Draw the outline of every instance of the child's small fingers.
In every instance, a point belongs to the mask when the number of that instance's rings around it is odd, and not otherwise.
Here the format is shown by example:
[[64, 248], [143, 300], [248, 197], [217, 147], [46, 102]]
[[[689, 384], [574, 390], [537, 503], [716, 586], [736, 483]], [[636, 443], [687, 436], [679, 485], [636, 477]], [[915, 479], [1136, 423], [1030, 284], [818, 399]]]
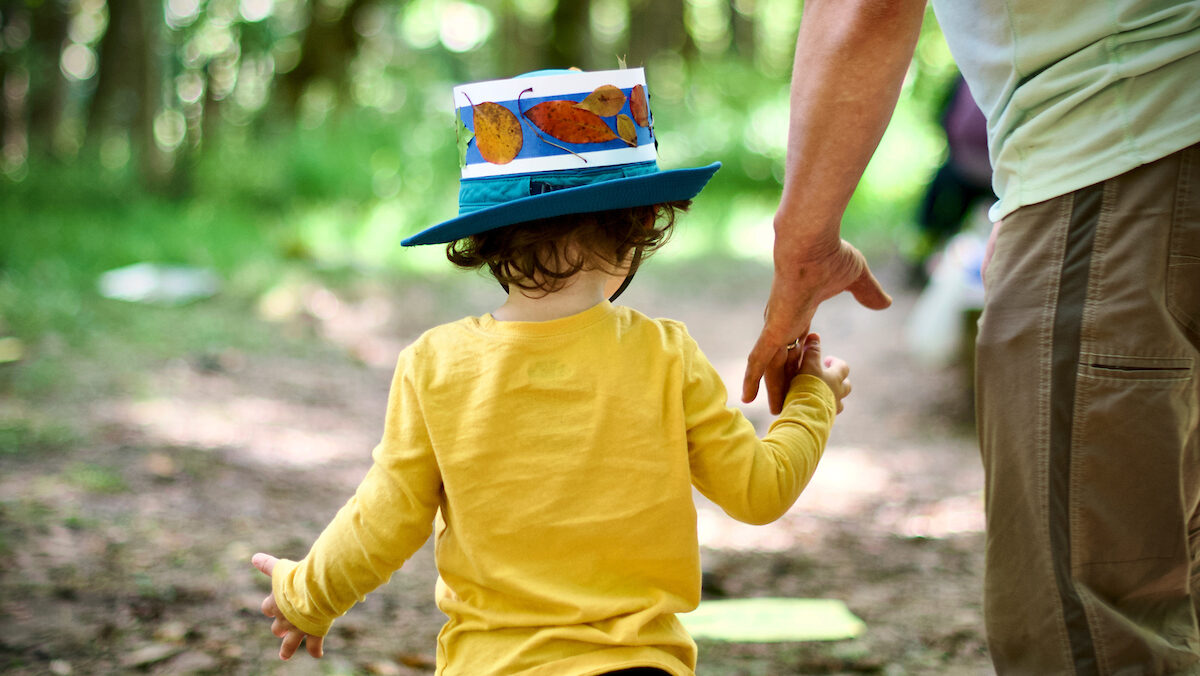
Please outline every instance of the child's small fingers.
[[281, 617], [276, 617], [272, 624], [271, 629], [273, 635], [279, 638], [284, 638], [293, 627]]
[[294, 655], [302, 640], [304, 635], [299, 630], [294, 630], [287, 633], [281, 644], [280, 654], [281, 659], [287, 660]]
[[847, 362], [835, 356], [832, 356], [825, 359], [824, 363], [825, 367], [844, 380], [850, 374], [850, 368]]
[[259, 570], [266, 575], [271, 576], [274, 568], [278, 560], [276, 557], [263, 553], [256, 553], [252, 558], [251, 563]]
[[263, 599], [261, 606], [261, 612], [268, 617], [276, 617], [277, 606], [274, 601], [272, 594]]
[[314, 658], [319, 658], [323, 657], [323, 637], [308, 635], [305, 641], [308, 653]]

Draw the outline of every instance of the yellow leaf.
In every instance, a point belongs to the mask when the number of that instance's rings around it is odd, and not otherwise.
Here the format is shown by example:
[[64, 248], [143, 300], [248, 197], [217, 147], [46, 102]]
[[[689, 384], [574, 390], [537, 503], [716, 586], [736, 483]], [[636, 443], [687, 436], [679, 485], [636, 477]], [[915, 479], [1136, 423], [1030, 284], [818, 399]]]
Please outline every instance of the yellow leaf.
[[617, 117], [617, 128], [618, 134], [622, 140], [632, 147], [637, 147], [637, 137], [636, 128], [632, 119], [628, 115], [622, 114]]
[[520, 124], [516, 116], [509, 110], [500, 104], [489, 102], [485, 102], [478, 105], [472, 104], [474, 120], [475, 141], [482, 157], [487, 161], [494, 164], [507, 164], [515, 158], [523, 146], [523, 136]]
[[618, 88], [612, 85], [602, 85], [595, 90], [582, 101], [575, 106], [593, 113], [601, 117], [608, 117], [618, 114], [624, 105], [626, 98], [623, 92]]

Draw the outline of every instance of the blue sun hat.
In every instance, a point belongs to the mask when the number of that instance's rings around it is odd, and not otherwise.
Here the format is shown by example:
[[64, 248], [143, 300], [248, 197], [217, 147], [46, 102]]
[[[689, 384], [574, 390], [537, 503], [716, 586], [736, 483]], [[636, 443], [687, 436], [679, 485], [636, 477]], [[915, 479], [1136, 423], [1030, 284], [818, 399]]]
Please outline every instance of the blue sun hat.
[[475, 234], [521, 222], [562, 215], [642, 206], [694, 198], [719, 168], [720, 162], [697, 168], [660, 170], [657, 164], [657, 146], [642, 67], [607, 71], [543, 70], [515, 78], [462, 85], [454, 88], [454, 100], [457, 113], [461, 172], [458, 216], [401, 241], [404, 246], [446, 243]]

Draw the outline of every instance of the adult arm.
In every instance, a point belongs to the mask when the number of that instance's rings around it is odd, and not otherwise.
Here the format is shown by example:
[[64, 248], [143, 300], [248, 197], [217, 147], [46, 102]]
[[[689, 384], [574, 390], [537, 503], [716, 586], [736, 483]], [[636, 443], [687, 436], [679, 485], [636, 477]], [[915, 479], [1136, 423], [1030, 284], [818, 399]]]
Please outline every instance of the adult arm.
[[749, 357], [743, 385], [743, 402], [753, 401], [764, 375], [772, 413], [779, 414], [788, 388], [785, 347], [798, 337], [806, 336], [818, 304], [848, 289], [864, 307], [883, 310], [892, 302], [870, 271], [862, 254], [840, 236], [841, 217], [890, 119], [919, 34], [926, 0], [808, 0], [804, 5], [795, 55], [790, 98], [790, 120], [784, 188], [775, 218], [774, 275], [762, 332]]

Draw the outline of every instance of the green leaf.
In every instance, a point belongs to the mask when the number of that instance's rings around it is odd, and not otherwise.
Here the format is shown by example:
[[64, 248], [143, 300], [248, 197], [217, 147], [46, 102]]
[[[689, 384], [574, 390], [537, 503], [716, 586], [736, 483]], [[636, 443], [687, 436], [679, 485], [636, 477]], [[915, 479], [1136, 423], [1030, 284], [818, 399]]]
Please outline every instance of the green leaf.
[[470, 142], [474, 137], [474, 133], [464, 125], [461, 115], [461, 111], [456, 111], [456, 134], [460, 169], [466, 167], [466, 156], [468, 147]]

